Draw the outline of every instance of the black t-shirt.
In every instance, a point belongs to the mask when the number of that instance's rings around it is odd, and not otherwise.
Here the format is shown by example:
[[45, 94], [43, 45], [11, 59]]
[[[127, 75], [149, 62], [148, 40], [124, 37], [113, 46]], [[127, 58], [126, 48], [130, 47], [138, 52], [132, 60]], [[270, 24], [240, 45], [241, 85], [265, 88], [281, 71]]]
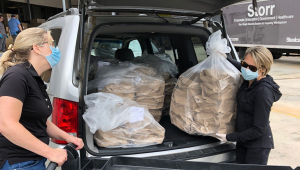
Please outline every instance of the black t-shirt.
[[[49, 137], [46, 130], [47, 128], [46, 122], [48, 118], [52, 112], [52, 106], [49, 98], [46, 91], [46, 87], [42, 79], [37, 73], [32, 65], [28, 62], [16, 65], [11, 67], [5, 72], [0, 81], [0, 96], [8, 96], [13, 97], [21, 101], [23, 105], [21, 116], [19, 122], [31, 133], [37, 138], [46, 144], [49, 144]], [[8, 160], [9, 164], [14, 164], [27, 161], [34, 160], [39, 160], [43, 159], [43, 157], [16, 145], [11, 142], [7, 139], [0, 133], [0, 169], [6, 160]]]

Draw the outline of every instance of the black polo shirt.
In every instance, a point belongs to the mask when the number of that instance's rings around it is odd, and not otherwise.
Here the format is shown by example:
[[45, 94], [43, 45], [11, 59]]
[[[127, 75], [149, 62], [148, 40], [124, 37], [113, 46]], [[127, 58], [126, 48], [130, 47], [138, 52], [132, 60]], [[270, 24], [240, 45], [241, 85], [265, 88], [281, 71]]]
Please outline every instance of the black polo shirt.
[[[46, 122], [48, 118], [52, 112], [52, 106], [50, 100], [46, 91], [46, 87], [43, 81], [34, 68], [29, 62], [23, 64], [19, 64], [11, 67], [5, 72], [0, 81], [0, 96], [8, 96], [13, 97], [21, 101], [23, 105], [21, 116], [19, 122], [31, 133], [37, 138], [46, 144], [49, 144], [49, 137], [46, 130], [47, 128]], [[11, 142], [7, 139], [0, 133], [0, 169], [6, 160], [8, 160], [9, 164], [13, 164], [33, 160], [40, 160], [44, 158], [34, 153], [16, 145]]]

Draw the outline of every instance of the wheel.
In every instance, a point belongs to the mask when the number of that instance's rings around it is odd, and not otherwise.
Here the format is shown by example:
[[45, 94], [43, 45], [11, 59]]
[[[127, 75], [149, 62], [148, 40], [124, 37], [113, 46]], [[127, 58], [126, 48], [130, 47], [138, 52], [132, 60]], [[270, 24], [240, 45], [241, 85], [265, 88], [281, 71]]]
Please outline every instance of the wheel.
[[276, 52], [272, 52], [273, 58], [274, 59], [280, 59], [282, 57], [282, 53]]
[[239, 47], [239, 54], [238, 54], [240, 59], [243, 59], [247, 48], [243, 47]]

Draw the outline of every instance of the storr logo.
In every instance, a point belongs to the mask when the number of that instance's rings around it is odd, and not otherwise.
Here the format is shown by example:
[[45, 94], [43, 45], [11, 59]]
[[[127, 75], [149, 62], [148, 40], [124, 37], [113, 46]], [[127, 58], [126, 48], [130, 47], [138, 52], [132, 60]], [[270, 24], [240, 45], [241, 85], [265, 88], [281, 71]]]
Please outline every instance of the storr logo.
[[255, 14], [256, 18], [258, 16], [264, 16], [273, 15], [274, 11], [275, 5], [270, 5], [263, 7], [265, 6], [260, 6], [257, 11], [258, 12], [254, 12], [252, 4], [251, 3], [248, 7], [248, 17], [254, 17]]
[[286, 42], [300, 42], [300, 38], [295, 38], [297, 37], [293, 38], [287, 37], [286, 40]]

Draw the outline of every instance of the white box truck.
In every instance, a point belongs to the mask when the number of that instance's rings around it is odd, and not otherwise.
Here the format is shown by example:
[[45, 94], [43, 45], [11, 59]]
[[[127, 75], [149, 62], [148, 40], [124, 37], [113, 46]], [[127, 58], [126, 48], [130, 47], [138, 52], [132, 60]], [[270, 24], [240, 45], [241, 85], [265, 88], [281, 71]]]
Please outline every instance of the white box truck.
[[254, 11], [252, 2], [243, 2], [223, 8], [224, 16], [224, 20], [227, 28], [227, 32], [232, 42], [239, 54], [240, 58], [244, 55], [246, 48], [257, 45], [262, 45], [268, 48], [272, 52], [274, 59], [279, 59], [283, 54], [288, 56], [292, 53], [300, 54], [300, 0], [262, 0], [257, 2], [258, 7]]

